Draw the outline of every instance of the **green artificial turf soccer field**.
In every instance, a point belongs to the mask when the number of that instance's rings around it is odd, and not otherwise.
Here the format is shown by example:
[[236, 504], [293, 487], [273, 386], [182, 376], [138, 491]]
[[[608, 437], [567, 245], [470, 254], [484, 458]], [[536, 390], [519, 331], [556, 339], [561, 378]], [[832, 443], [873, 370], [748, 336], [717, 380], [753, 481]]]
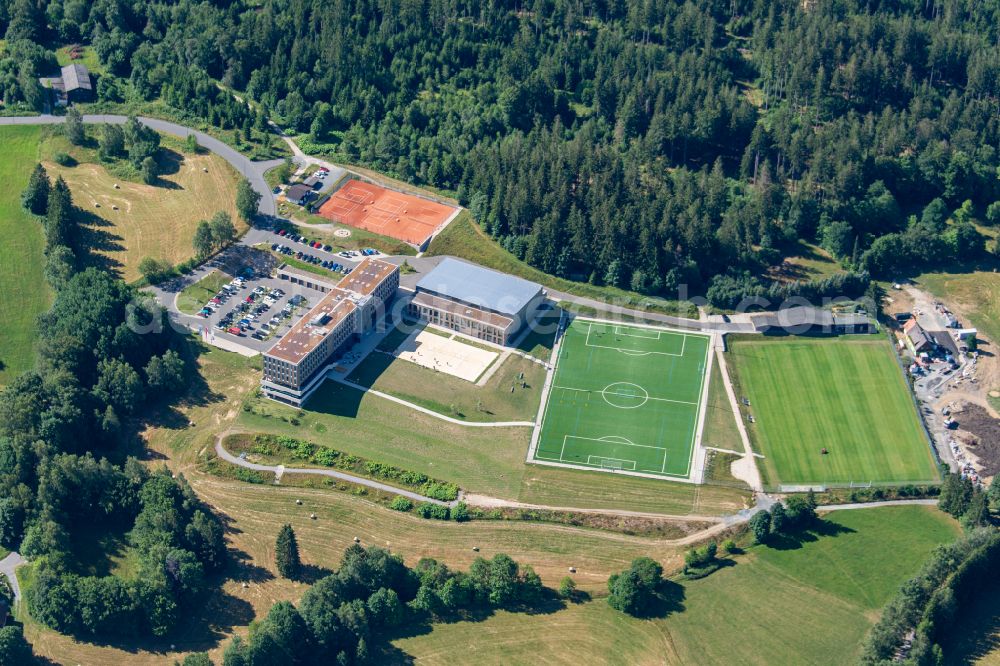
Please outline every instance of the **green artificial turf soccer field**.
[[563, 333], [556, 368], [548, 396], [540, 437], [533, 459], [543, 461], [672, 477], [688, 477], [701, 410], [710, 337], [703, 335], [577, 319]]
[[804, 484], [922, 482], [938, 480], [937, 471], [910, 394], [889, 343], [883, 336], [847, 336], [839, 338], [743, 338], [730, 340], [728, 358], [740, 396], [748, 397], [755, 422], [748, 427], [757, 450], [766, 457], [762, 460], [769, 484]]

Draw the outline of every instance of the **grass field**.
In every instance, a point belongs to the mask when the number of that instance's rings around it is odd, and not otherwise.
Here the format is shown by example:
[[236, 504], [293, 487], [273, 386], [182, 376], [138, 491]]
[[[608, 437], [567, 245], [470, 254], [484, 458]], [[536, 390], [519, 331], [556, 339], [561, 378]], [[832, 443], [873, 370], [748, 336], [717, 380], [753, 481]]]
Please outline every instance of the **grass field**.
[[707, 400], [705, 407], [706, 415], [702, 441], [703, 445], [740, 452], [744, 450], [736, 421], [740, 416], [734, 412], [732, 405], [726, 392], [721, 369], [718, 363], [713, 359], [709, 380], [709, 388]]
[[498, 613], [484, 621], [435, 625], [432, 632], [394, 641], [394, 645], [424, 664], [530, 663], [574, 664], [587, 663], [674, 664], [844, 664], [856, 661], [861, 641], [896, 588], [917, 570], [935, 546], [952, 540], [959, 531], [956, 523], [931, 507], [889, 507], [829, 514], [826, 528], [785, 549], [755, 548], [705, 579], [679, 584], [673, 612], [665, 617], [648, 620], [632, 619], [610, 608], [603, 597], [546, 615]]
[[[232, 216], [239, 233], [247, 227], [237, 217], [235, 207], [235, 189], [239, 176], [225, 160], [210, 153], [194, 154], [181, 152], [181, 142], [165, 137], [159, 160], [162, 173], [155, 185], [127, 181], [114, 175], [98, 162], [94, 148], [72, 146], [60, 135], [50, 130], [39, 149], [44, 164], [52, 179], [61, 175], [70, 187], [75, 205], [81, 211], [86, 231], [85, 241], [93, 251], [105, 257], [108, 267], [116, 271], [127, 281], [139, 279], [138, 264], [146, 256], [177, 264], [193, 257], [192, 239], [198, 222], [210, 218], [221, 209]], [[75, 166], [65, 167], [51, 161], [55, 152], [66, 152], [78, 162]], [[96, 135], [97, 129], [89, 128], [91, 135]]]
[[536, 415], [546, 370], [540, 365], [520, 356], [510, 355], [483, 386], [394, 357], [385, 353], [372, 353], [347, 377], [352, 382], [396, 396], [453, 418], [470, 421], [487, 422], [510, 421], [533, 421]]
[[527, 264], [505, 250], [478, 226], [467, 211], [463, 211], [432, 241], [426, 254], [430, 256], [441, 255], [456, 256], [493, 269], [537, 282], [551, 289], [574, 295], [592, 298], [624, 307], [657, 312], [685, 317], [698, 317], [693, 305], [687, 301], [681, 302], [646, 296], [613, 287], [591, 285], [586, 282], [576, 282], [549, 275]]
[[709, 336], [575, 319], [563, 333], [534, 460], [626, 471], [669, 477], [688, 477], [702, 406], [710, 340]]
[[0, 127], [0, 180], [3, 184], [0, 194], [0, 388], [34, 365], [37, 317], [48, 308], [51, 300], [51, 292], [43, 277], [43, 264], [44, 234], [41, 224], [23, 209], [20, 202], [20, 194], [37, 159], [40, 129], [36, 127]]
[[205, 304], [221, 290], [222, 286], [231, 281], [230, 277], [218, 270], [214, 270], [197, 282], [186, 287], [178, 294], [176, 303], [179, 310], [184, 313], [192, 315], [197, 314]]
[[737, 338], [730, 340], [729, 361], [738, 396], [748, 396], [756, 422], [748, 425], [752, 441], [761, 454], [766, 484], [804, 484], [927, 482], [939, 477], [904, 378], [895, 360], [890, 344], [883, 336], [848, 336], [839, 338]]

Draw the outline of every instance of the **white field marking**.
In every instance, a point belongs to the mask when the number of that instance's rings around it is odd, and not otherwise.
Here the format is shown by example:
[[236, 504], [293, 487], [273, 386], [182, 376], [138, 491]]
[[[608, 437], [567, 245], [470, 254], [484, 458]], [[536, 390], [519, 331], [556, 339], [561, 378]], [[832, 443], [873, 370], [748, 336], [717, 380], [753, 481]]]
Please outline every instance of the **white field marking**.
[[[609, 349], [632, 355], [645, 355], [654, 354], [675, 357], [680, 357], [684, 355], [684, 350], [687, 334], [683, 333], [675, 333], [673, 334], [682, 336], [682, 349], [680, 353], [667, 352], [651, 350], [647, 351], [623, 349], [619, 347], [610, 345], [597, 344], [591, 343], [591, 335], [593, 331], [593, 326], [595, 322], [588, 322], [588, 328], [585, 346], [593, 348], [598, 348]], [[653, 339], [643, 336], [630, 336], [642, 339]], [[657, 336], [656, 340], [662, 339]]]
[[632, 441], [627, 438], [619, 436], [611, 435], [602, 437], [597, 441], [604, 441], [612, 443], [622, 443], [631, 445], [635, 445]]
[[[633, 460], [613, 458], [604, 456], [588, 455], [587, 464], [598, 466], [604, 468], [604, 461], [611, 461], [623, 464], [620, 468], [625, 469], [624, 465], [629, 464], [632, 466], [628, 468], [631, 472], [636, 470], [637, 463]], [[596, 463], [593, 460], [594, 458], [598, 459]]]
[[[649, 394], [644, 388], [636, 384], [628, 382], [618, 382], [607, 385], [601, 392], [601, 395], [608, 404], [614, 407], [622, 409], [635, 409], [641, 407], [647, 403], [649, 399]], [[641, 397], [641, 402], [632, 406], [618, 405], [610, 400], [609, 396], [640, 399]], [[620, 393], [617, 391], [609, 391], [607, 389], [618, 386], [626, 387], [631, 386], [641, 391], [641, 395], [626, 392]]]
[[[564, 390], [605, 395], [605, 391], [594, 391], [589, 389], [585, 389], [562, 386], [557, 385], [553, 385], [552, 389], [560, 389]], [[653, 397], [651, 396], [647, 399], [670, 403], [689, 405], [698, 405], [698, 402], [693, 402]], [[612, 392], [606, 394], [624, 397], [630, 397], [634, 398], [639, 396], [628, 394], [620, 394]]]
[[[565, 435], [559, 461], [565, 462], [564, 452], [565, 447], [569, 440], [578, 440], [596, 442], [604, 444], [613, 443], [606, 440], [588, 437], [569, 435]], [[663, 468], [665, 465], [668, 450], [663, 447], [630, 443], [618, 442], [615, 444], [640, 448], [651, 449], [661, 451], [664, 459]]]
[[[644, 339], [659, 340], [661, 336], [661, 332], [657, 330], [648, 330], [644, 331], [656, 335], [639, 335], [622, 330], [623, 326], [614, 325], [614, 331], [616, 335], [620, 335], [628, 337], [634, 337]], [[642, 329], [633, 329], [641, 331]]]

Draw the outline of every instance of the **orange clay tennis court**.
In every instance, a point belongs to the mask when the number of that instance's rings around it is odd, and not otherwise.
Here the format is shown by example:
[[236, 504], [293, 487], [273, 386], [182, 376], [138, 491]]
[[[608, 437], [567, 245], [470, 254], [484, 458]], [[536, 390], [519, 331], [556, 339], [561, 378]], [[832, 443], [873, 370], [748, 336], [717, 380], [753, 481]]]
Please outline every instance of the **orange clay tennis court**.
[[319, 209], [318, 214], [337, 222], [420, 246], [457, 210], [452, 207], [383, 188], [379, 186], [351, 179], [329, 198]]

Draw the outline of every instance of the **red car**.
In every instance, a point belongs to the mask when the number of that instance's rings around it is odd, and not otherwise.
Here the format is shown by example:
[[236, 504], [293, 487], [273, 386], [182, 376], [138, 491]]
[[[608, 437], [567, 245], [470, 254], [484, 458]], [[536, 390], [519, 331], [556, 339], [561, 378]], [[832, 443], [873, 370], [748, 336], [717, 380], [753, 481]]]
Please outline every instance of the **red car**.
[[228, 329], [228, 333], [238, 336], [242, 334], [242, 330], [238, 327], [237, 326], [233, 326]]
[[287, 231], [283, 229], [278, 232], [278, 235], [283, 236], [287, 235]]
[[245, 300], [246, 303], [253, 303], [254, 301], [254, 299], [252, 295], [248, 296], [247, 296]]

